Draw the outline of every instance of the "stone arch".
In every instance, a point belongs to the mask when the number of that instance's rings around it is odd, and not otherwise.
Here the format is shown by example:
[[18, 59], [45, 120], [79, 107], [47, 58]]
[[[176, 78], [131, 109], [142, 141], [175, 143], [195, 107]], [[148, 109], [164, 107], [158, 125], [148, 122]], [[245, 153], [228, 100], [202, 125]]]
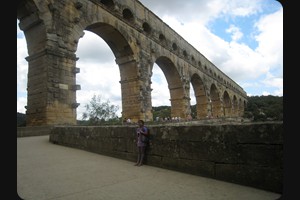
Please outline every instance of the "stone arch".
[[238, 114], [239, 118], [241, 116], [243, 116], [244, 105], [242, 100], [243, 99], [239, 98], [238, 105]]
[[234, 117], [238, 116], [238, 101], [236, 95], [233, 95], [232, 106], [232, 116], [234, 116]]
[[214, 118], [223, 116], [222, 105], [221, 101], [220, 100], [219, 92], [215, 84], [212, 84], [210, 88], [210, 98], [209, 102], [210, 102], [209, 110], [208, 114], [209, 116]]
[[243, 105], [243, 109], [241, 115], [242, 117], [245, 113], [245, 110], [244, 110], [247, 106], [247, 101], [245, 100], [242, 101]]
[[205, 119], [207, 115], [207, 108], [208, 100], [206, 94], [205, 86], [202, 79], [201, 78], [198, 74], [193, 74], [191, 78], [191, 82], [194, 92], [196, 101], [196, 105], [197, 119]]
[[170, 90], [171, 111], [171, 117], [177, 117], [186, 118], [186, 103], [185, 92], [183, 86], [182, 79], [181, 81], [181, 76], [173, 62], [168, 58], [164, 56], [163, 56], [156, 58], [156, 63], [160, 68], [163, 72], [166, 78], [168, 84], [169, 92]]
[[163, 46], [167, 46], [167, 41], [165, 35], [162, 33], [160, 33], [159, 36], [159, 40]]
[[231, 104], [231, 100], [229, 95], [227, 91], [224, 91], [223, 98], [223, 103], [224, 117], [230, 117], [231, 115], [231, 106], [232, 108]]
[[[76, 109], [78, 105], [76, 101], [76, 90], [80, 89], [80, 85], [76, 85], [76, 73], [81, 72], [76, 67], [77, 58], [75, 54], [79, 40], [85, 29], [98, 35], [106, 42], [113, 52], [120, 69], [122, 98], [122, 115], [134, 120], [143, 119], [147, 121], [152, 120], [151, 89], [151, 66], [153, 57], [157, 58], [156, 62], [165, 75], [169, 86], [172, 116], [183, 117], [190, 113], [190, 98], [189, 93], [190, 81], [192, 81], [195, 92], [204, 98], [198, 83], [211, 101], [206, 107], [212, 111], [214, 116], [219, 116], [223, 115], [222, 105], [219, 90], [225, 86], [229, 93], [246, 101], [246, 93], [233, 81], [223, 73], [178, 34], [149, 10], [137, 1], [92, 0], [68, 1], [20, 0], [17, 4], [17, 18], [20, 22], [19, 27], [24, 33], [27, 42], [28, 54], [28, 91], [26, 112], [27, 126], [45, 125], [76, 124]], [[201, 107], [198, 117], [202, 118], [205, 112]], [[194, 76], [187, 78], [189, 74], [201, 74], [201, 76]], [[216, 77], [220, 74], [224, 78], [222, 82]], [[156, 37], [155, 30], [160, 30], [160, 36]], [[128, 9], [129, 13], [125, 13], [124, 9]], [[232, 109], [236, 105], [232, 101]], [[205, 100], [199, 100], [201, 105]]]
[[172, 46], [173, 51], [177, 51], [178, 49], [178, 47], [176, 43], [174, 42], [173, 41]]
[[108, 45], [111, 49], [116, 58], [116, 62], [119, 66], [121, 80], [120, 81], [121, 87], [122, 109], [122, 118], [130, 119], [134, 122], [142, 118], [143, 120], [145, 116], [141, 116], [141, 110], [142, 108], [141, 103], [142, 99], [141, 98], [145, 95], [143, 90], [140, 89], [140, 78], [141, 78], [137, 63], [134, 57], [134, 53], [128, 41], [121, 32], [111, 25], [104, 23], [99, 22], [94, 24], [93, 24], [86, 27], [86, 30], [90, 31], [101, 37]]
[[[29, 73], [38, 77], [38, 78], [28, 76], [28, 88], [27, 125], [62, 124], [76, 124], [76, 108], [80, 105], [76, 101], [76, 90], [80, 89], [80, 85], [76, 85], [76, 74], [79, 70], [75, 67], [77, 59], [74, 53], [69, 53], [76, 51], [78, 42], [82, 28], [77, 28], [87, 24], [85, 29], [94, 33], [99, 36], [108, 44], [116, 58], [116, 62], [119, 66], [121, 79], [122, 103], [122, 115], [135, 121], [139, 119], [145, 119], [141, 96], [141, 77], [136, 60], [136, 58], [128, 41], [132, 41], [126, 33], [126, 37], [115, 27], [107, 23], [99, 22], [89, 24], [89, 21], [76, 23], [77, 30], [70, 34], [69, 39], [73, 38], [74, 43], [66, 48], [52, 50], [48, 48], [47, 42], [52, 41], [47, 38], [47, 31], [42, 19], [37, 18], [34, 26], [28, 28], [24, 26], [20, 25], [27, 37], [27, 28], [30, 35], [28, 45], [29, 53], [32, 46], [34, 52], [40, 51], [38, 55], [31, 58], [30, 53], [27, 59], [29, 63]], [[26, 17], [33, 19], [31, 15], [37, 16], [38, 10], [35, 6], [34, 2], [26, 2], [19, 4], [18, 18], [22, 19]], [[48, 60], [47, 62], [41, 61], [42, 65], [35, 66], [35, 71], [31, 73], [31, 60], [36, 63], [38, 59]], [[55, 25], [58, 32], [63, 30], [59, 23]], [[40, 37], [32, 37], [33, 33], [30, 30], [34, 30]], [[46, 74], [37, 73], [37, 67], [42, 68], [39, 70]], [[53, 4], [54, 8], [50, 7], [53, 11], [55, 16], [56, 9]], [[26, 7], [33, 9], [31, 10], [25, 10]], [[52, 86], [48, 86], [50, 81]], [[54, 89], [46, 89], [52, 87]], [[61, 39], [57, 38], [58, 42]], [[45, 102], [45, 105], [40, 103]]]
[[132, 56], [133, 52], [127, 38], [125, 38], [123, 34], [121, 32], [111, 25], [106, 23], [99, 22], [94, 24], [86, 26], [86, 30], [90, 31], [101, 37], [108, 45], [111, 49], [117, 60], [118, 59], [124, 59], [125, 57]]
[[143, 31], [148, 34], [150, 34], [152, 31], [152, 29], [149, 23], [148, 22], [144, 22], [142, 25]]
[[128, 20], [130, 22], [134, 22], [134, 16], [132, 12], [129, 8], [125, 8], [125, 10], [124, 8], [122, 14], [124, 19]]

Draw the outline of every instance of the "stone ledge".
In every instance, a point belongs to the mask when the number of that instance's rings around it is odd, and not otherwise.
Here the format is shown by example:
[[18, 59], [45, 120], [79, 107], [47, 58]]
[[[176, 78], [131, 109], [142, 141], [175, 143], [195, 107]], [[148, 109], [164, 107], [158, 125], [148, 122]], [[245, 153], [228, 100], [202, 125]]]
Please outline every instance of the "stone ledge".
[[17, 137], [23, 137], [32, 136], [36, 136], [49, 135], [53, 127], [54, 126], [35, 126], [33, 127], [17, 127]]

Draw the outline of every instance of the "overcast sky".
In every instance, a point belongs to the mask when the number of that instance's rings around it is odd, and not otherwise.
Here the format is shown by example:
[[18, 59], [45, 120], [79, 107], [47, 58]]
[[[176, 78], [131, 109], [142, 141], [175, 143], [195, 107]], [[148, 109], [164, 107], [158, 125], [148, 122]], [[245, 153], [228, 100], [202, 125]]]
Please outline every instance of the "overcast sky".
[[[245, 90], [248, 96], [255, 96], [268, 95], [283, 96], [283, 6], [277, 1], [271, 0], [149, 0], [139, 0], [149, 9], [160, 18], [220, 69]], [[120, 73], [111, 50], [101, 38], [90, 32], [86, 31], [84, 37], [79, 40], [78, 48], [76, 54], [79, 59], [75, 65], [81, 69], [76, 78], [76, 83], [82, 86], [77, 92], [77, 102], [81, 104], [77, 109], [77, 119], [81, 119], [81, 114], [85, 110], [84, 105], [88, 104], [93, 95], [100, 95], [104, 102], [108, 100], [111, 104], [119, 106], [119, 117], [122, 110], [121, 99]], [[17, 112], [25, 113], [24, 107], [27, 103], [27, 80], [28, 64], [25, 59], [27, 55], [27, 45], [22, 31], [19, 30], [17, 20]], [[152, 80], [152, 106], [170, 105], [170, 97], [166, 80], [160, 69], [155, 63]], [[191, 104], [195, 105], [195, 99], [191, 90]]]

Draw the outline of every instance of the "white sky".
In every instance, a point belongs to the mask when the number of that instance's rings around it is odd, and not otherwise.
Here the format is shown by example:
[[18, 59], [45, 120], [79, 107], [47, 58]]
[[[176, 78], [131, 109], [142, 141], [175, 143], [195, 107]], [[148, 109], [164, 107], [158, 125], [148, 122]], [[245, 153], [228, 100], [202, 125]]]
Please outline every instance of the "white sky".
[[[189, 0], [185, 1], [179, 0], [139, 0], [147, 7], [220, 69], [245, 90], [248, 96], [259, 95], [266, 95], [283, 96], [283, 9], [280, 3], [274, 0]], [[85, 31], [84, 37], [79, 40], [78, 48], [76, 54], [79, 59], [75, 65], [81, 69], [76, 78], [77, 84], [81, 85], [81, 90], [77, 90], [77, 102], [81, 104], [77, 109], [77, 119], [81, 119], [81, 115], [84, 110], [84, 105], [88, 103], [94, 94], [102, 96], [103, 101], [109, 100], [111, 104], [119, 106], [119, 117], [122, 110], [121, 99], [120, 73], [111, 50], [101, 38], [90, 32]], [[25, 113], [24, 107], [27, 103], [27, 80], [28, 64], [25, 59], [27, 55], [27, 45], [22, 31], [19, 30], [17, 21], [17, 112]], [[164, 75], [155, 63], [152, 80], [152, 106], [170, 105], [168, 87]], [[191, 105], [195, 104], [192, 90], [191, 92]]]

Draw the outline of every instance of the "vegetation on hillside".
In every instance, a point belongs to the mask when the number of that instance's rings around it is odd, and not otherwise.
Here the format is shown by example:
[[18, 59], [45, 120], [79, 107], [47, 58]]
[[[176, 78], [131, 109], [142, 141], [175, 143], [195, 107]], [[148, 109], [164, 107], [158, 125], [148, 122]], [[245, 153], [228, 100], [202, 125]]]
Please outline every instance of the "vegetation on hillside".
[[[264, 121], [268, 120], [281, 121], [283, 120], [283, 97], [281, 97], [269, 95], [270, 96], [251, 96], [247, 98], [248, 102], [244, 113], [244, 118], [248, 118], [254, 121]], [[157, 116], [165, 118], [166, 117], [170, 117], [170, 106], [160, 106], [158, 107], [154, 107], [153, 110], [153, 114], [154, 120]], [[191, 112], [192, 118], [195, 118], [197, 114], [196, 113], [196, 105], [192, 105], [191, 108]]]
[[247, 106], [245, 109], [244, 117], [247, 118], [253, 119], [253, 121], [261, 121], [270, 120], [283, 121], [283, 96], [281, 97], [269, 95], [267, 96], [254, 96], [248, 97], [248, 101]]

